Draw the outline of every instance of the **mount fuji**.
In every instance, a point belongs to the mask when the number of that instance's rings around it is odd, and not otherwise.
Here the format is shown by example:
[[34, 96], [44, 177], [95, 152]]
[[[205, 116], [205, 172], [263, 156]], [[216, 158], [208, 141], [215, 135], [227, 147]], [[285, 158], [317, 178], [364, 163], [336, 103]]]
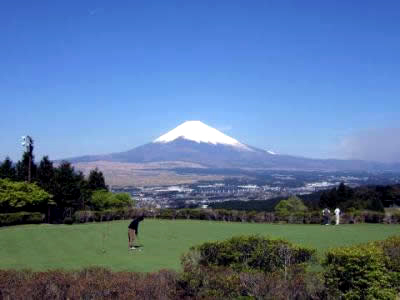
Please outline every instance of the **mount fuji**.
[[387, 164], [357, 160], [314, 159], [278, 154], [274, 152], [260, 149], [244, 144], [233, 138], [199, 121], [187, 121], [151, 142], [127, 151], [105, 155], [92, 155], [66, 159], [73, 163], [81, 163], [101, 161], [124, 163], [136, 163], [173, 162], [192, 163], [206, 168], [269, 169], [319, 171], [383, 171], [397, 169], [400, 167]]

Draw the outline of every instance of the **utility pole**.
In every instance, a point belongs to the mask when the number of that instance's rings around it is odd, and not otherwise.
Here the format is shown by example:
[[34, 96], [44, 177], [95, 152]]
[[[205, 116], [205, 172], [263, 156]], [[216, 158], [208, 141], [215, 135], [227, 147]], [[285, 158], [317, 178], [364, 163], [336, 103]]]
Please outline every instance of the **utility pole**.
[[29, 136], [22, 136], [22, 146], [26, 148], [26, 152], [28, 153], [29, 162], [28, 169], [28, 181], [30, 184], [31, 180], [31, 172], [33, 153], [33, 143], [34, 145], [33, 139]]

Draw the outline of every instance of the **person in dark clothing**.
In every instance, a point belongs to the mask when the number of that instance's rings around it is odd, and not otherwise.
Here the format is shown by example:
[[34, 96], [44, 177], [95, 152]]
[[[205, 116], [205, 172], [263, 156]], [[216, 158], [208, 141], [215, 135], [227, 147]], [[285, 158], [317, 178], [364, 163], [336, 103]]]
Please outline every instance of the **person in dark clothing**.
[[323, 224], [325, 225], [329, 225], [330, 221], [330, 211], [327, 207], [322, 211], [323, 217]]
[[137, 249], [133, 246], [133, 243], [135, 240], [138, 234], [138, 230], [139, 222], [143, 221], [144, 220], [144, 216], [141, 216], [134, 219], [133, 220], [128, 227], [128, 247], [133, 250], [133, 249]]

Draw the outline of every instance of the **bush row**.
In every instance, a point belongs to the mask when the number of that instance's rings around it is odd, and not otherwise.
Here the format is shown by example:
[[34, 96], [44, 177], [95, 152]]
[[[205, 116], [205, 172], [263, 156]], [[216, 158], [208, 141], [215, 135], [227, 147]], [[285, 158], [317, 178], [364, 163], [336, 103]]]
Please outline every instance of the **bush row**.
[[229, 268], [215, 267], [201, 267], [193, 270], [187, 269], [181, 273], [165, 270], [147, 274], [132, 272], [113, 272], [100, 268], [92, 268], [74, 272], [60, 271], [35, 272], [25, 271], [0, 271], [0, 299], [8, 299], [23, 300], [27, 299], [36, 300], [49, 299], [53, 300], [70, 299], [143, 299], [153, 300], [162, 299], [243, 299], [325, 299], [323, 282], [320, 276], [309, 273], [304, 273], [303, 269], [299, 270], [293, 269], [286, 278], [280, 273], [244, 272], [236, 272]]
[[45, 220], [45, 215], [41, 213], [37, 212], [20, 212], [16, 213], [12, 213], [0, 214], [0, 226], [5, 226], [21, 224], [34, 224], [43, 223]]
[[[77, 211], [73, 217], [73, 222], [77, 223], [81, 223], [97, 221], [105, 221], [125, 219], [130, 219], [142, 215], [149, 217], [174, 220], [179, 219], [213, 220], [218, 221], [244, 222], [267, 223], [282, 223], [305, 224], [322, 224], [322, 217], [320, 211], [302, 212], [294, 214], [277, 214], [269, 212], [243, 211], [219, 209], [150, 209], [144, 209], [126, 208], [124, 209], [119, 209], [100, 211]], [[372, 211], [356, 211], [347, 213], [341, 215], [340, 220], [340, 224], [367, 223], [381, 223], [400, 224], [400, 213], [396, 214], [386, 215], [383, 213]], [[330, 220], [334, 223], [334, 216]]]
[[36, 299], [40, 300], [45, 299], [117, 299], [177, 299], [176, 282], [178, 278], [176, 272], [170, 271], [162, 271], [147, 274], [131, 272], [114, 272], [101, 268], [90, 268], [78, 272], [56, 271], [39, 272], [23, 271], [8, 271], [0, 270], [0, 299]]
[[[64, 219], [64, 224], [108, 221], [130, 219], [142, 215], [149, 217], [164, 219], [185, 219], [208, 220], [238, 222], [270, 223], [310, 224], [321, 224], [322, 218], [320, 211], [302, 212], [294, 214], [279, 214], [268, 212], [244, 211], [217, 209], [152, 209], [120, 208], [100, 211], [77, 211], [70, 217]], [[340, 220], [341, 224], [364, 223], [377, 223], [400, 224], [400, 213], [385, 214], [373, 211], [355, 211], [342, 214]], [[41, 223], [45, 221], [45, 215], [40, 213], [19, 212], [19, 213], [0, 214], [0, 226], [35, 223]], [[334, 222], [334, 216], [330, 221]]]

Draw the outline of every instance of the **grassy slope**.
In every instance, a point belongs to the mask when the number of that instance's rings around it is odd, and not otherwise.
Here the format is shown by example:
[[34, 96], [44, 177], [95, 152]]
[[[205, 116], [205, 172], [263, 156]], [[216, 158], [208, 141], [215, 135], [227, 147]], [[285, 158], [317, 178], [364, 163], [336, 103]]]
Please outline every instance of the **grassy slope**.
[[200, 221], [175, 221], [153, 220], [146, 219], [140, 226], [139, 231], [140, 243], [144, 246], [141, 252], [128, 250], [127, 239], [127, 227], [130, 221], [121, 221], [75, 225], [28, 225], [0, 228], [0, 268], [4, 269], [17, 268], [30, 268], [36, 270], [42, 270], [59, 268], [74, 269], [95, 265], [102, 266], [116, 270], [153, 271], [165, 268], [179, 269], [180, 263], [180, 256], [188, 250], [190, 246], [199, 244], [205, 241], [226, 239], [234, 235], [247, 234], [258, 234], [284, 238], [299, 244], [316, 247], [321, 255], [326, 248], [381, 239], [400, 232], [400, 225], [363, 224], [355, 225], [326, 226], [316, 225], [288, 225], [266, 224], [231, 223]]

